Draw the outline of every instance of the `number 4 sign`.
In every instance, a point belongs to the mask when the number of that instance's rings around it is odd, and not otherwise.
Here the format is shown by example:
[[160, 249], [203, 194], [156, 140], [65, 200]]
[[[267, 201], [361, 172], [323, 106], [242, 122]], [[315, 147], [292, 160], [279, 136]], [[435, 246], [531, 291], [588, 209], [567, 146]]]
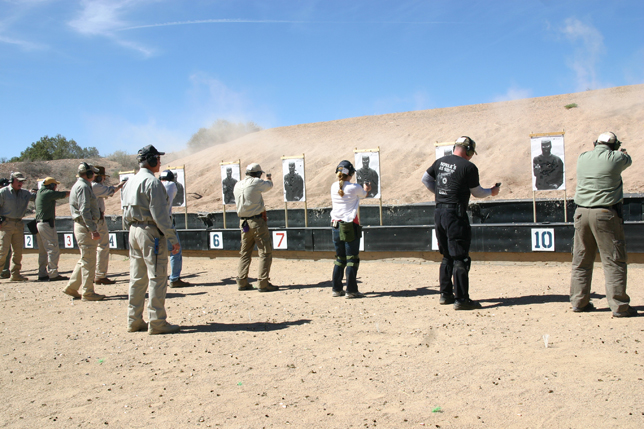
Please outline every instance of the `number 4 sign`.
[[555, 251], [555, 236], [554, 229], [550, 228], [543, 229], [531, 229], [532, 241], [532, 251]]
[[287, 231], [273, 231], [272, 233], [273, 245], [274, 249], [279, 249], [286, 250], [287, 248]]
[[117, 238], [116, 233], [109, 233], [109, 248], [117, 248]]

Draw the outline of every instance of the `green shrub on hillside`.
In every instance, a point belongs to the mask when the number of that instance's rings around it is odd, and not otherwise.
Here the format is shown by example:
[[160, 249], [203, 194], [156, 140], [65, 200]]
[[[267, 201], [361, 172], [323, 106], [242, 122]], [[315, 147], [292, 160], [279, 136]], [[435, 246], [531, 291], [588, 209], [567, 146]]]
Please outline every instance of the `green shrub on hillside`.
[[81, 148], [73, 139], [69, 140], [59, 134], [54, 137], [44, 136], [39, 141], [32, 143], [30, 147], [21, 152], [20, 157], [13, 157], [9, 162], [31, 161], [65, 159], [76, 159], [95, 158], [99, 157], [99, 151], [95, 147]]

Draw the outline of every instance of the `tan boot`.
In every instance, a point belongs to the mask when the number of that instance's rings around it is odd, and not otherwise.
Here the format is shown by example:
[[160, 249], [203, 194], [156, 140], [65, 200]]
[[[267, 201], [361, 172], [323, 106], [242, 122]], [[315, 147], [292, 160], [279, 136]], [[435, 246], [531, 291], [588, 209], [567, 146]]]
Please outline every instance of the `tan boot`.
[[105, 295], [103, 295], [95, 293], [91, 292], [93, 293], [89, 293], [82, 296], [82, 301], [100, 301], [104, 299], [105, 297]]
[[180, 331], [180, 327], [181, 326], [177, 325], [170, 324], [166, 322], [165, 324], [159, 327], [151, 328], [148, 330], [148, 334], [150, 335], [167, 334], [177, 333]]
[[79, 293], [79, 292], [69, 287], [66, 287], [62, 292], [68, 295], [73, 297], [75, 299], [81, 299], [82, 297]]

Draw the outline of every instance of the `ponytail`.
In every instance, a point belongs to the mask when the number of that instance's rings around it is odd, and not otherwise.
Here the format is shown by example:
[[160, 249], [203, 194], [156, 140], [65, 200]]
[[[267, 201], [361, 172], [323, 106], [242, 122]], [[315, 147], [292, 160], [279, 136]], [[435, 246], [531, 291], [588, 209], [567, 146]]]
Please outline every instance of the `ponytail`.
[[349, 176], [345, 174], [344, 174], [340, 171], [336, 173], [338, 174], [337, 175], [339, 183], [339, 188], [338, 193], [340, 196], [344, 196], [343, 186], [343, 182], [347, 180]]

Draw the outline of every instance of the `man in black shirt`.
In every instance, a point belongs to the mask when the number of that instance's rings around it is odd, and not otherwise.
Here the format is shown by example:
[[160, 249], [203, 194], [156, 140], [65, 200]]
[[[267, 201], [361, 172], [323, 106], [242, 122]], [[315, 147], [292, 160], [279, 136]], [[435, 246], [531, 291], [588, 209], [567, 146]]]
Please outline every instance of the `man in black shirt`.
[[436, 203], [435, 218], [435, 230], [440, 252], [443, 256], [440, 271], [440, 305], [454, 304], [454, 310], [469, 310], [481, 308], [481, 304], [469, 298], [469, 271], [471, 263], [469, 252], [471, 237], [471, 229], [466, 212], [471, 194], [479, 198], [498, 195], [500, 184], [488, 189], [480, 187], [478, 169], [470, 160], [476, 152], [476, 143], [466, 135], [456, 140], [453, 154], [437, 159], [425, 173], [422, 180], [425, 185], [435, 196]]

